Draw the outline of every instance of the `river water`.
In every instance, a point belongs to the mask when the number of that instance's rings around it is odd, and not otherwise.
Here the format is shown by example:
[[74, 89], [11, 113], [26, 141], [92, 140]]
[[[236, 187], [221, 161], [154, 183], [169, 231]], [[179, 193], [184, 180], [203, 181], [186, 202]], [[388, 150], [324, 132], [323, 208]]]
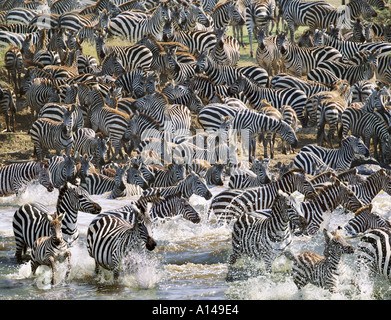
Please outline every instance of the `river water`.
[[[290, 275], [291, 263], [284, 257], [279, 258], [274, 262], [272, 274], [265, 274], [262, 262], [249, 259], [238, 260], [238, 268], [242, 271], [239, 280], [227, 282], [228, 259], [231, 252], [231, 227], [227, 225], [219, 226], [205, 215], [210, 202], [193, 195], [189, 201], [203, 217], [199, 224], [194, 224], [179, 217], [154, 227], [154, 237], [158, 244], [154, 251], [146, 255], [130, 254], [124, 259], [120, 276], [117, 282], [113, 280], [111, 272], [104, 272], [97, 276], [94, 272], [94, 261], [88, 254], [86, 246], [86, 231], [93, 216], [79, 211], [78, 223], [80, 238], [71, 249], [72, 257], [72, 269], [68, 283], [62, 280], [66, 272], [60, 264], [57, 276], [60, 281], [55, 287], [50, 286], [51, 273], [48, 267], [39, 267], [35, 276], [32, 275], [29, 261], [21, 265], [16, 264], [14, 257], [15, 248], [12, 221], [15, 210], [24, 203], [39, 201], [54, 211], [58, 191], [48, 192], [39, 184], [31, 184], [19, 199], [14, 197], [0, 198], [0, 300], [28, 300], [32, 299], [55, 300], [220, 300], [387, 300], [391, 298], [391, 292], [388, 280], [382, 279], [369, 280], [363, 277], [361, 281], [361, 290], [356, 289], [351, 280], [357, 278], [354, 267], [355, 255], [343, 256], [338, 293], [334, 293], [309, 285], [300, 291], [296, 287]], [[312, 238], [296, 237], [292, 245], [292, 251], [297, 253], [301, 250], [313, 250], [322, 255], [324, 244], [323, 235], [320, 233]], [[331, 230], [346, 223], [352, 216], [337, 209], [334, 213], [327, 215], [325, 221], [325, 227]], [[130, 198], [108, 199], [107, 195], [92, 196], [106, 210], [117, 208], [128, 204]], [[388, 217], [391, 210], [390, 196], [381, 193], [373, 201], [375, 211]], [[226, 188], [221, 186], [211, 188], [213, 195], [217, 194]], [[355, 246], [359, 239], [348, 239], [348, 242]], [[301, 195], [297, 193], [295, 196], [301, 199]]]

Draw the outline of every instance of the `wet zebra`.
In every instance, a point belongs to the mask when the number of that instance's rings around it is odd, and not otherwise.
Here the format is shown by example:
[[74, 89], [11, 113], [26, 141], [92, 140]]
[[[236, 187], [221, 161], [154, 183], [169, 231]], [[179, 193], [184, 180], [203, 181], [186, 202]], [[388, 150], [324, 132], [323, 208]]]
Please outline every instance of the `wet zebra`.
[[299, 290], [301, 289], [309, 283], [328, 290], [331, 292], [337, 292], [337, 288], [339, 271], [339, 265], [343, 254], [353, 254], [354, 250], [353, 246], [349, 245], [343, 237], [338, 232], [330, 233], [325, 229], [323, 229], [324, 238], [326, 242], [324, 252], [324, 257], [312, 251], [302, 251], [296, 256], [287, 250], [286, 256], [293, 261], [292, 274], [294, 283], [295, 283]]
[[279, 180], [270, 182], [269, 184], [260, 187], [247, 189], [248, 190], [235, 189], [224, 191], [214, 197], [209, 208], [208, 213], [209, 218], [211, 218], [213, 213], [219, 222], [229, 222], [233, 219], [239, 217], [241, 214], [270, 208], [279, 190], [289, 194], [297, 191], [303, 194], [308, 199], [313, 199], [317, 194], [312, 184], [303, 171], [299, 169], [293, 169], [284, 174]]
[[334, 149], [330, 149], [313, 145], [308, 145], [302, 148], [298, 155], [294, 159], [294, 167], [304, 169], [309, 174], [314, 175], [311, 156], [313, 154], [321, 160], [326, 165], [335, 170], [341, 171], [345, 171], [349, 169], [352, 161], [355, 154], [361, 154], [368, 158], [370, 154], [368, 149], [360, 138], [352, 135], [344, 138], [341, 142], [341, 147]]
[[55, 188], [61, 188], [65, 182], [70, 182], [74, 183], [76, 176], [76, 170], [75, 157], [72, 155], [67, 155], [63, 154], [62, 156], [54, 156], [48, 160], [49, 168], [51, 175], [53, 184]]
[[96, 217], [90, 224], [87, 231], [87, 247], [89, 255], [95, 260], [95, 271], [98, 275], [100, 267], [114, 272], [114, 279], [118, 279], [120, 270], [120, 264], [123, 257], [131, 251], [139, 250], [143, 251], [145, 247], [149, 252], [157, 246], [152, 236], [152, 220], [148, 213], [144, 202], [149, 199], [139, 198], [134, 204], [114, 210], [104, 212]]
[[187, 220], [191, 221], [193, 223], [199, 223], [201, 219], [197, 211], [191, 206], [187, 200], [182, 197], [180, 193], [167, 196], [161, 201], [153, 206], [152, 207], [149, 212], [150, 216], [153, 221], [165, 221], [173, 218], [177, 216], [180, 216]]
[[[28, 248], [32, 248], [34, 241], [40, 237], [49, 235], [49, 224], [46, 217], [49, 213], [48, 208], [38, 202], [34, 203], [27, 203], [21, 206], [15, 211], [12, 222], [15, 239], [16, 249], [15, 256], [19, 264], [22, 263], [23, 255], [26, 254]], [[60, 214], [66, 213], [62, 225], [62, 232], [65, 241], [70, 245], [79, 238], [79, 233], [77, 225], [78, 211], [89, 213], [95, 215], [100, 213], [101, 209], [100, 205], [94, 201], [86, 191], [78, 185], [74, 185], [66, 181], [63, 186], [59, 189], [59, 193], [56, 205], [56, 211]]]
[[148, 14], [136, 12], [123, 12], [110, 20], [108, 30], [109, 36], [115, 36], [135, 42], [141, 39], [144, 35], [149, 34], [157, 38], [161, 37], [161, 35], [165, 21], [171, 18], [171, 11], [168, 1], [162, 1], [157, 7], [152, 14]]
[[143, 191], [142, 196], [148, 196], [153, 195], [158, 193], [163, 197], [177, 193], [181, 193], [183, 198], [188, 199], [194, 194], [208, 200], [213, 196], [209, 189], [204, 178], [200, 176], [194, 172], [190, 172], [185, 178], [175, 185], [166, 187], [152, 187], [147, 189]]
[[354, 217], [349, 220], [343, 227], [343, 230], [349, 235], [355, 237], [361, 234], [370, 229], [376, 229], [381, 227], [386, 228], [391, 228], [391, 222], [380, 215], [374, 212], [373, 211], [373, 204], [368, 204], [361, 208], [354, 213]]
[[67, 243], [63, 240], [61, 228], [64, 214], [59, 215], [55, 212], [53, 216], [49, 215], [45, 218], [49, 221], [49, 236], [41, 237], [36, 240], [33, 245], [31, 255], [31, 266], [32, 274], [35, 275], [37, 268], [41, 265], [45, 265], [51, 267], [52, 275], [51, 284], [55, 286], [56, 262], [67, 260], [68, 264], [65, 278], [68, 279], [71, 267], [71, 254], [68, 248]]
[[16, 105], [16, 95], [14, 91], [10, 88], [0, 88], [0, 109], [4, 116], [5, 116], [6, 126], [6, 131], [9, 132], [15, 132], [15, 127]]
[[48, 167], [49, 167], [47, 162], [39, 161], [29, 161], [24, 163], [17, 163], [4, 166], [0, 167], [0, 196], [3, 197], [9, 196], [15, 194], [17, 197], [24, 193], [29, 183], [37, 179], [40, 184], [46, 188], [48, 192], [52, 192], [54, 188], [51, 178], [51, 175]]
[[72, 118], [72, 113], [74, 112], [74, 108], [64, 110], [64, 117], [62, 122], [53, 120], [46, 118], [40, 118], [35, 121], [29, 131], [29, 134], [34, 145], [34, 150], [36, 155], [39, 160], [43, 160], [48, 151], [54, 149], [58, 156], [64, 149], [67, 156], [70, 152], [73, 144], [72, 125], [73, 127]]
[[357, 260], [356, 264], [357, 268], [357, 273], [359, 274], [364, 270], [369, 272], [369, 275], [373, 276], [380, 275], [387, 279], [391, 279], [390, 268], [390, 260], [391, 232], [390, 228], [379, 227], [374, 229], [367, 230], [361, 238], [357, 246]]
[[228, 279], [231, 277], [232, 269], [238, 258], [244, 255], [259, 259], [264, 261], [267, 272], [272, 272], [272, 265], [275, 259], [284, 252], [293, 240], [289, 223], [291, 222], [301, 228], [305, 228], [306, 222], [301, 215], [299, 206], [295, 199], [284, 192], [278, 191], [271, 206], [271, 216], [267, 217], [250, 213], [242, 213], [234, 223], [232, 233], [232, 253], [229, 259]]
[[228, 187], [232, 189], [244, 189], [258, 187], [266, 184], [271, 182], [271, 178], [269, 170], [269, 163], [270, 159], [255, 159], [251, 166], [249, 170], [252, 174], [247, 171], [241, 170], [236, 170], [231, 173], [228, 184]]

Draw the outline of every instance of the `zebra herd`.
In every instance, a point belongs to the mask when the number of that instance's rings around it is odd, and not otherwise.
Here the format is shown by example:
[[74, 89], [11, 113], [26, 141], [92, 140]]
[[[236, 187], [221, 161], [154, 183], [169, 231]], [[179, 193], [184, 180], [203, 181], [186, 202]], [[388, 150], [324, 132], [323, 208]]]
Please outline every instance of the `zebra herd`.
[[[390, 223], [373, 212], [372, 201], [381, 191], [391, 195], [391, 171], [381, 167], [364, 179], [353, 163], [358, 158], [371, 158], [384, 167], [391, 161], [390, 126], [391, 45], [388, 26], [362, 21], [378, 15], [374, 7], [384, 11], [384, 1], [353, 0], [338, 9], [325, 1], [275, 0], [184, 0], [146, 1], [98, 0], [86, 5], [84, 1], [70, 0], [41, 1], [5, 0], [0, 3], [0, 45], [5, 48], [4, 65], [10, 86], [0, 89], [0, 108], [5, 117], [6, 131], [15, 131], [17, 111], [26, 110], [32, 123], [26, 129], [31, 138], [35, 160], [0, 167], [0, 196], [21, 195], [32, 180], [38, 180], [49, 191], [58, 190], [56, 210], [53, 214], [39, 202], [22, 204], [16, 211], [12, 222], [15, 238], [17, 263], [25, 262], [27, 249], [31, 249], [32, 273], [42, 264], [51, 266], [55, 285], [56, 261], [68, 260], [68, 276], [72, 259], [69, 249], [79, 238], [77, 223], [79, 210], [94, 215], [87, 232], [86, 247], [99, 272], [100, 268], [112, 270], [117, 280], [122, 259], [131, 250], [154, 251], [157, 245], [152, 233], [156, 222], [178, 216], [198, 224], [204, 217], [189, 202], [194, 194], [210, 202], [205, 218], [211, 223], [228, 224], [232, 227], [232, 253], [228, 260], [228, 280], [235, 277], [235, 263], [243, 255], [261, 259], [270, 273], [275, 259], [283, 254], [293, 261], [292, 274], [298, 289], [310, 283], [332, 291], [337, 289], [336, 270], [343, 254], [357, 252], [358, 270], [366, 267], [389, 278]], [[313, 237], [322, 230], [326, 241], [324, 257], [314, 252], [292, 253], [289, 246], [298, 237]], [[340, 206], [356, 215], [340, 230], [325, 231], [325, 216]], [[243, 26], [248, 32], [251, 58], [254, 36], [258, 42], [253, 64], [241, 65], [240, 50], [243, 45]], [[104, 211], [91, 195], [104, 195], [112, 199], [132, 197], [129, 205]], [[278, 175], [268, 166], [279, 149], [274, 147], [277, 136], [281, 138], [281, 152], [292, 156], [292, 162], [281, 167]], [[302, 146], [297, 130], [316, 126], [318, 143]], [[363, 234], [356, 251], [344, 239], [342, 232], [354, 236]], [[298, 39], [294, 31], [299, 25], [308, 28]], [[263, 158], [258, 154], [257, 140], [264, 142]], [[210, 187], [224, 187], [220, 193], [213, 195]], [[305, 200], [298, 202], [294, 194], [300, 192]], [[86, 53], [92, 47], [97, 55]], [[233, 36], [226, 33], [232, 26]]]

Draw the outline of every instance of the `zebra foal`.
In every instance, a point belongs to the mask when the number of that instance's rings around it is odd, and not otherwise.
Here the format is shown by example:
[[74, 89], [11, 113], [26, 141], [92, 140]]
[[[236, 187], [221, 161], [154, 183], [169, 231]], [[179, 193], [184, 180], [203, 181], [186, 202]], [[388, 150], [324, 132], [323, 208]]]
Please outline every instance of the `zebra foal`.
[[45, 237], [41, 237], [37, 239], [34, 243], [31, 256], [32, 258], [31, 263], [31, 267], [33, 275], [35, 275], [37, 268], [41, 265], [46, 265], [50, 267], [52, 271], [52, 275], [51, 284], [55, 286], [56, 262], [58, 261], [63, 262], [66, 258], [68, 262], [68, 266], [66, 275], [66, 279], [68, 279], [70, 273], [71, 265], [71, 254], [68, 248], [67, 243], [63, 240], [61, 228], [63, 218], [65, 214], [59, 215], [55, 212], [53, 216], [47, 214], [47, 218], [50, 223], [50, 235]]
[[354, 254], [354, 248], [337, 232], [333, 234], [324, 229], [323, 230], [326, 245], [324, 251], [324, 257], [312, 251], [302, 251], [299, 255], [295, 256], [288, 251], [284, 254], [291, 260], [293, 260], [292, 274], [294, 282], [299, 289], [301, 289], [309, 283], [328, 290], [333, 293], [337, 292], [338, 276], [338, 267], [343, 254]]

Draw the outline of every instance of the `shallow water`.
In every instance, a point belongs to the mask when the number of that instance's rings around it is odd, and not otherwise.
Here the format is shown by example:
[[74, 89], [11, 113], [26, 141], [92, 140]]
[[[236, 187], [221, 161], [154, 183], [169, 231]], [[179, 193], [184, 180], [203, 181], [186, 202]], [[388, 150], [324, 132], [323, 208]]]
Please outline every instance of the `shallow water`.
[[[228, 268], [227, 262], [231, 251], [231, 226], [219, 226], [207, 217], [206, 212], [210, 203], [195, 195], [190, 198], [190, 203], [200, 212], [202, 219], [199, 224], [194, 224], [179, 217], [154, 227], [154, 237], [158, 244], [155, 250], [144, 255], [132, 253], [124, 259], [118, 283], [114, 281], [110, 272], [104, 272], [99, 275], [94, 274], [94, 261], [88, 254], [86, 246], [86, 232], [93, 215], [80, 212], [78, 223], [80, 238], [71, 249], [72, 257], [72, 267], [69, 282], [64, 281], [65, 270], [59, 265], [58, 279], [61, 281], [53, 287], [50, 285], [51, 273], [47, 267], [40, 267], [34, 277], [31, 273], [30, 262], [17, 265], [13, 255], [15, 249], [12, 222], [14, 211], [23, 203], [39, 201], [54, 211], [58, 191], [49, 193], [40, 185], [34, 184], [29, 186], [25, 194], [19, 200], [13, 196], [6, 198], [0, 198], [0, 299], [5, 300], [37, 299], [52, 300], [117, 300], [121, 299], [144, 300], [220, 300], [224, 299], [247, 300], [385, 300], [391, 299], [391, 292], [388, 280], [380, 279], [370, 280], [363, 277], [359, 279], [354, 270], [355, 255], [343, 256], [338, 294], [332, 294], [324, 290], [308, 284], [303, 290], [298, 291], [289, 273], [292, 264], [283, 256], [275, 261], [272, 274], [264, 274], [262, 262], [249, 259], [238, 260], [239, 280], [229, 282], [225, 280]], [[292, 245], [292, 251], [297, 253], [301, 250], [313, 250], [322, 255], [324, 236], [320, 233], [312, 238], [296, 237]], [[327, 215], [324, 226], [330, 230], [347, 222], [352, 216], [337, 209], [334, 213]], [[108, 199], [106, 195], [92, 196], [105, 210], [118, 208], [127, 204], [130, 198]], [[388, 218], [391, 208], [390, 196], [381, 193], [374, 200], [374, 210]], [[357, 290], [350, 281], [355, 278], [360, 280], [361, 290]], [[215, 196], [226, 187], [215, 187], [210, 190]], [[349, 243], [355, 246], [359, 239], [348, 239]], [[301, 200], [300, 194], [294, 194]]]

